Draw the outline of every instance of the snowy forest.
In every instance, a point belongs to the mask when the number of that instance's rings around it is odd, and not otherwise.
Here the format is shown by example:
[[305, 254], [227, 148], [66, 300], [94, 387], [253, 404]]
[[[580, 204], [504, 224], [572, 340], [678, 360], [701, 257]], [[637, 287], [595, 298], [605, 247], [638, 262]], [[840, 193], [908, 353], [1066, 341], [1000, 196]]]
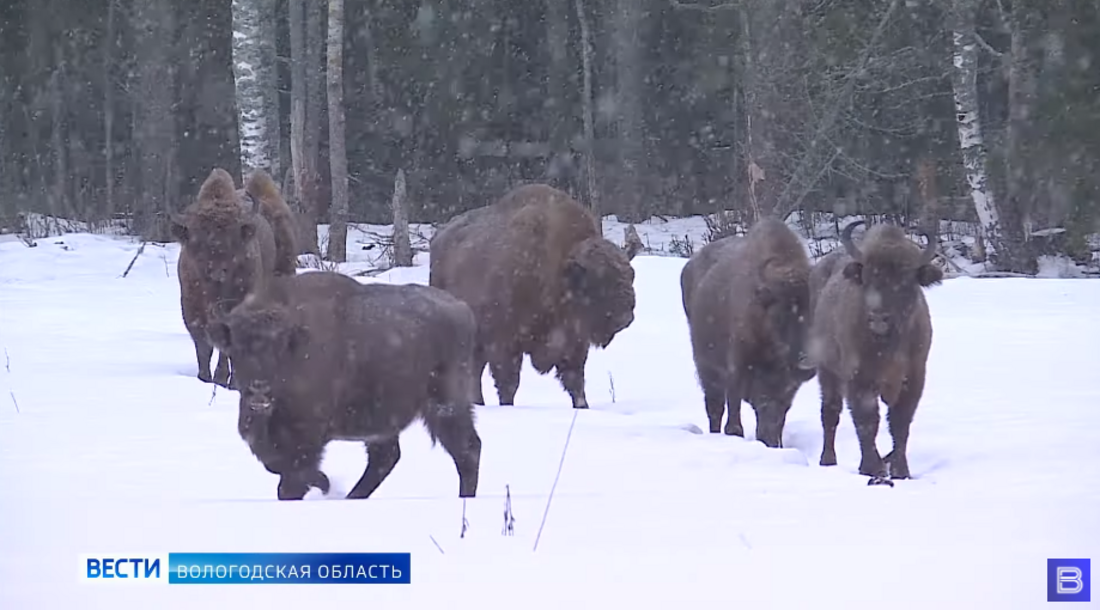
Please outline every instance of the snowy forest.
[[165, 217], [189, 203], [213, 167], [223, 167], [236, 177], [259, 167], [276, 176], [303, 226], [304, 250], [318, 252], [315, 225], [330, 222], [329, 259], [342, 260], [346, 223], [391, 223], [395, 181], [407, 190], [409, 221], [433, 224], [490, 202], [520, 182], [543, 182], [565, 190], [593, 210], [631, 224], [651, 218], [712, 214], [747, 222], [762, 215], [804, 213], [888, 215], [909, 226], [953, 220], [976, 226], [980, 253], [998, 271], [1034, 274], [1041, 253], [1091, 261], [1100, 214], [1100, 4], [1066, 0], [808, 0], [769, 2], [706, 0], [380, 1], [374, 0], [144, 0], [11, 0], [0, 7], [0, 226], [15, 232], [28, 212], [97, 223], [121, 221], [143, 239], [167, 241]]

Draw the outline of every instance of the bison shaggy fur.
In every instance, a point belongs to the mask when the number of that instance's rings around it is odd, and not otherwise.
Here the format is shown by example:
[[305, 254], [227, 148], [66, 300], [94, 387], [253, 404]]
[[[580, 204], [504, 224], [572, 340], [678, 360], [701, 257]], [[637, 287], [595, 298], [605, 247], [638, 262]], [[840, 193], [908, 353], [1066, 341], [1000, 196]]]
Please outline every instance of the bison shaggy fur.
[[476, 323], [467, 305], [445, 292], [425, 285], [362, 284], [340, 273], [322, 271], [275, 279], [265, 291], [251, 295], [214, 324], [214, 332], [232, 356], [240, 394], [238, 431], [267, 471], [280, 475], [278, 498], [301, 499], [312, 485], [327, 491], [327, 479], [318, 471], [323, 449], [332, 440], [365, 442], [368, 455], [367, 468], [347, 498], [368, 498], [385, 480], [400, 459], [399, 434], [418, 418], [424, 422], [434, 444], [438, 441], [452, 457], [459, 473], [459, 497], [475, 497], [478, 481], [481, 441], [475, 429], [470, 393], [471, 372]]
[[[924, 388], [933, 329], [929, 309], [922, 289], [942, 283], [943, 272], [931, 262], [935, 254], [935, 240], [925, 233], [928, 243], [922, 250], [899, 227], [881, 224], [870, 227], [859, 247], [852, 242], [851, 233], [863, 220], [847, 225], [841, 235], [842, 249], [836, 249], [818, 262], [810, 276], [815, 310], [811, 332], [811, 356], [818, 369], [824, 442], [819, 464], [826, 466], [836, 465], [835, 436], [845, 398], [858, 436], [861, 453], [859, 473], [870, 476], [869, 484], [889, 483], [885, 476], [901, 480], [910, 476], [906, 453], [910, 427]], [[893, 450], [881, 458], [875, 444], [879, 423], [879, 397], [886, 405]]]
[[434, 235], [430, 244], [430, 285], [444, 289], [468, 303], [477, 318], [479, 331], [474, 366], [474, 402], [484, 404], [480, 376], [488, 363], [502, 405], [512, 405], [519, 385], [523, 355], [529, 355], [534, 368], [542, 375], [556, 368], [558, 379], [572, 399], [573, 408], [587, 408], [584, 372], [590, 346], [606, 348], [617, 334], [633, 323], [635, 302], [634, 274], [629, 255], [601, 235], [596, 217], [565, 193], [545, 185], [533, 184], [516, 187], [493, 204], [457, 215]]
[[780, 447], [786, 417], [798, 388], [814, 376], [814, 370], [806, 361], [804, 349], [810, 318], [808, 277], [811, 265], [800, 238], [779, 219], [766, 218], [756, 223], [745, 236], [730, 236], [713, 241], [692, 256], [681, 272], [682, 301], [689, 328], [694, 362], [703, 394], [711, 434], [720, 432], [724, 410], [729, 411], [724, 433], [744, 437], [740, 414], [742, 399], [750, 404], [756, 413], [756, 439], [771, 447]]
[[[247, 294], [262, 287], [275, 275], [293, 275], [296, 271], [296, 245], [292, 214], [271, 177], [263, 170], [252, 173], [243, 190], [236, 189], [231, 176], [222, 168], [215, 168], [201, 186], [195, 201], [171, 220], [171, 234], [181, 245], [177, 271], [180, 284], [182, 317], [195, 348], [199, 379], [225, 386], [230, 381], [230, 361], [222, 347], [212, 342], [207, 332], [213, 308], [229, 309], [239, 303]], [[210, 374], [210, 363], [215, 346], [220, 350], [215, 375]]]

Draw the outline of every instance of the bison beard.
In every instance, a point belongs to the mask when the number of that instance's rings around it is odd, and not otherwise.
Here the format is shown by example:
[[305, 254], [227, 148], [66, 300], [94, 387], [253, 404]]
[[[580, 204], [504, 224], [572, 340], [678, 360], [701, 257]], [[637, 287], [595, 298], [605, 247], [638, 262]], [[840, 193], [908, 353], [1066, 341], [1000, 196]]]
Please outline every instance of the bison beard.
[[[942, 283], [943, 272], [931, 262], [935, 254], [935, 239], [926, 233], [927, 246], [920, 250], [898, 227], [878, 224], [869, 230], [859, 248], [851, 240], [852, 229], [864, 222], [859, 220], [846, 226], [841, 235], [843, 250], [836, 250], [819, 261], [811, 274], [814, 308], [812, 335], [821, 393], [821, 416], [824, 440], [820, 463], [823, 467], [836, 465], [835, 434], [846, 398], [857, 433], [861, 452], [859, 473], [870, 477], [868, 484], [893, 484], [887, 479], [909, 479], [907, 448], [910, 426], [926, 383], [926, 366], [932, 339], [931, 317], [922, 289]], [[894, 447], [885, 457], [880, 457], [874, 442], [879, 428], [879, 397], [888, 407], [887, 417]]]
[[542, 184], [518, 186], [494, 204], [458, 215], [435, 233], [430, 243], [430, 285], [448, 291], [468, 304], [477, 318], [478, 338], [471, 380], [474, 403], [485, 404], [480, 383], [485, 366], [489, 365], [501, 405], [512, 405], [519, 386], [523, 355], [529, 355], [535, 370], [544, 375], [553, 370], [576, 408], [587, 408], [584, 372], [590, 346], [604, 348], [634, 320], [635, 296], [630, 254], [602, 237], [597, 220], [590, 212], [563, 192]]
[[443, 291], [420, 285], [361, 284], [340, 273], [317, 272], [275, 279], [264, 292], [253, 294], [212, 326], [212, 333], [232, 356], [240, 390], [238, 431], [267, 471], [280, 475], [278, 498], [285, 500], [302, 498], [311, 486], [327, 490], [329, 480], [318, 470], [323, 449], [332, 440], [361, 441], [367, 445], [368, 465], [347, 498], [367, 498], [380, 486], [400, 459], [399, 434], [417, 418], [423, 420], [434, 443], [438, 441], [454, 460], [459, 475], [459, 497], [474, 497], [478, 483], [481, 441], [475, 429], [470, 387], [475, 321], [469, 307]]
[[806, 362], [804, 346], [810, 312], [808, 280], [810, 263], [800, 240], [783, 222], [770, 218], [759, 221], [744, 237], [732, 236], [711, 242], [692, 257], [681, 272], [682, 303], [688, 322], [695, 366], [704, 397], [710, 432], [717, 433], [722, 429], [722, 415], [729, 408], [725, 431], [729, 435], [744, 436], [739, 407], [744, 399], [756, 412], [756, 438], [768, 447], [780, 447], [786, 415], [800, 386], [814, 376], [814, 368]]

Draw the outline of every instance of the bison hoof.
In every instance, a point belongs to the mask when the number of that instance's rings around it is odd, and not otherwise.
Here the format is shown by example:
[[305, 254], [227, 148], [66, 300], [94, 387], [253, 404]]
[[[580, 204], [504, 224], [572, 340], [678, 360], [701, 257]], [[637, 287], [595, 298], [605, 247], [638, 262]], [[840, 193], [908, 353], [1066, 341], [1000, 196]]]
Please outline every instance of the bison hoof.
[[871, 476], [868, 480], [867, 486], [886, 485], [890, 487], [894, 487], [894, 483], [890, 479], [880, 476]]
[[330, 482], [327, 476], [322, 472], [319, 471], [315, 473], [310, 481], [310, 485], [320, 490], [324, 494], [328, 494], [330, 490]]
[[744, 433], [743, 428], [736, 428], [727, 426], [724, 431], [725, 435], [735, 436], [739, 437], [744, 438]]
[[820, 458], [819, 465], [824, 467], [833, 466], [837, 466], [837, 461], [835, 453], [831, 453], [829, 454], [823, 453]]
[[574, 404], [573, 407], [575, 409], [588, 409], [589, 407], [587, 403], [582, 403], [584, 404]]
[[204, 372], [200, 371], [197, 375], [197, 378], [201, 381], [205, 383], [210, 383], [214, 380], [209, 372]]
[[295, 477], [288, 477], [284, 474], [280, 480], [278, 487], [277, 494], [279, 500], [303, 500], [309, 489], [309, 484]]

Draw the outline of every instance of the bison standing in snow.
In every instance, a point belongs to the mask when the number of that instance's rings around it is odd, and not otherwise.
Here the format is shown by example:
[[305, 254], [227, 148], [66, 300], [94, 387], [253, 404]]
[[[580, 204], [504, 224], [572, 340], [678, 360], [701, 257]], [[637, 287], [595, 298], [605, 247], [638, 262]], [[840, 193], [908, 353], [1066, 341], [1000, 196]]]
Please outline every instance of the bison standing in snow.
[[[295, 275], [297, 249], [291, 212], [270, 176], [261, 170], [252, 173], [243, 190], [236, 190], [232, 177], [223, 169], [215, 168], [202, 185], [195, 201], [179, 214], [173, 215], [171, 225], [172, 236], [181, 244], [178, 266], [183, 321], [195, 347], [199, 380], [227, 386], [230, 380], [230, 363], [222, 347], [212, 342], [207, 332], [212, 307], [232, 308], [249, 293], [261, 287], [274, 275]], [[219, 358], [213, 378], [209, 370], [214, 347], [219, 349]]]
[[459, 473], [459, 497], [475, 497], [478, 482], [481, 441], [475, 429], [470, 387], [476, 324], [469, 307], [444, 291], [421, 285], [363, 284], [336, 272], [313, 272], [275, 279], [266, 290], [251, 295], [212, 325], [212, 333], [231, 355], [240, 394], [238, 431], [267, 471], [280, 475], [278, 499], [301, 499], [312, 485], [327, 492], [328, 480], [318, 469], [323, 450], [331, 440], [362, 441], [367, 445], [367, 468], [347, 498], [368, 498], [387, 477], [400, 458], [399, 434], [419, 417], [425, 424], [434, 444], [437, 440], [452, 457]]
[[798, 389], [814, 376], [814, 369], [806, 361], [804, 348], [810, 317], [808, 277], [811, 265], [800, 238], [779, 219], [767, 218], [756, 223], [745, 236], [730, 236], [709, 243], [686, 263], [681, 274], [682, 302], [689, 326], [695, 366], [704, 397], [711, 434], [720, 432], [724, 410], [729, 411], [724, 433], [744, 437], [740, 414], [741, 400], [748, 402], [756, 412], [756, 438], [769, 447], [780, 447], [785, 419]]
[[[819, 261], [811, 274], [815, 307], [811, 335], [812, 357], [818, 368], [824, 441], [820, 462], [822, 466], [836, 465], [835, 436], [843, 405], [846, 398], [862, 451], [859, 473], [870, 476], [869, 485], [887, 482], [885, 475], [898, 480], [910, 477], [906, 452], [910, 426], [926, 382], [926, 365], [932, 341], [932, 325], [929, 309], [922, 289], [942, 283], [943, 272], [931, 262], [936, 252], [934, 239], [925, 233], [928, 244], [922, 249], [912, 242], [898, 226], [876, 224], [867, 231], [860, 247], [852, 243], [851, 232], [862, 220], [847, 225], [840, 235], [844, 250], [837, 249]], [[879, 397], [888, 406], [888, 422], [894, 450], [881, 459], [875, 444], [879, 423]]]
[[616, 335], [633, 323], [635, 303], [634, 272], [627, 252], [601, 236], [599, 222], [590, 212], [563, 192], [540, 183], [516, 187], [494, 204], [458, 215], [439, 230], [430, 241], [430, 285], [444, 289], [468, 303], [477, 318], [479, 332], [474, 367], [474, 401], [484, 405], [480, 376], [488, 363], [502, 405], [512, 405], [519, 385], [523, 355], [529, 355], [534, 368], [543, 375], [556, 367], [558, 379], [571, 397], [574, 408], [587, 408], [584, 373], [590, 345], [606, 348]]

